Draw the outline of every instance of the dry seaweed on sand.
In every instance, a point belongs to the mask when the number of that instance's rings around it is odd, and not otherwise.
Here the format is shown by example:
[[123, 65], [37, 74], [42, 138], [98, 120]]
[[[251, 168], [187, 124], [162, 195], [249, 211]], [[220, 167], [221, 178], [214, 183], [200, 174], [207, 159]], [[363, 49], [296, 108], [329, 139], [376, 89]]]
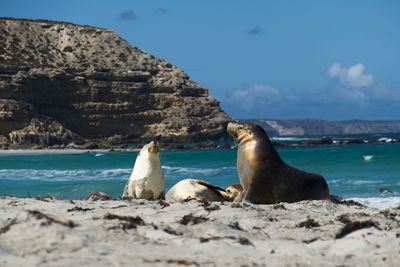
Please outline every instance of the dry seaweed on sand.
[[338, 239], [342, 238], [347, 235], [355, 231], [365, 228], [375, 227], [375, 228], [379, 229], [376, 222], [372, 221], [373, 220], [369, 220], [367, 221], [361, 221], [363, 222], [358, 221], [350, 222], [345, 225], [336, 235], [335, 238]]
[[215, 210], [219, 210], [220, 208], [219, 206], [213, 203], [214, 204], [211, 204], [207, 201], [202, 201], [202, 202], [201, 206], [205, 208], [204, 209], [208, 212], [215, 211]]
[[228, 226], [231, 228], [236, 230], [243, 231], [243, 228], [240, 226], [238, 221], [233, 221], [235, 222], [231, 222]]
[[310, 218], [306, 220], [302, 222], [301, 222], [296, 226], [298, 227], [302, 227], [309, 228], [318, 227], [321, 225], [313, 219], [310, 219]]
[[112, 220], [117, 219], [121, 221], [124, 221], [118, 226], [116, 226], [108, 228], [109, 229], [115, 229], [122, 228], [122, 230], [132, 229], [136, 229], [138, 225], [145, 225], [145, 223], [142, 218], [141, 218], [138, 216], [135, 217], [131, 216], [122, 216], [114, 214], [108, 213], [104, 216], [104, 219], [108, 220]]
[[78, 206], [74, 206], [76, 207], [67, 210], [67, 212], [77, 211], [81, 211], [85, 212], [87, 211], [94, 210], [94, 208], [83, 208]]
[[12, 219], [9, 223], [4, 226], [5, 227], [0, 228], [0, 234], [6, 233], [9, 229], [10, 231], [11, 226], [17, 223], [17, 221], [15, 217], [14, 219]]
[[343, 204], [349, 206], [353, 206], [366, 207], [360, 203], [353, 200], [342, 200], [344, 199], [340, 196], [336, 195], [330, 195], [329, 198], [333, 203], [338, 204]]
[[39, 211], [35, 210], [28, 210], [28, 213], [34, 217], [39, 220], [41, 219], [45, 219], [46, 221], [47, 222], [42, 222], [41, 226], [50, 225], [53, 223], [55, 223], [68, 227], [73, 228], [76, 226], [78, 226], [79, 225], [71, 220], [67, 220], [62, 218], [54, 218]]
[[178, 222], [184, 225], [188, 225], [190, 222], [193, 225], [198, 224], [203, 222], [208, 221], [208, 218], [200, 216], [194, 216], [191, 212], [190, 214], [183, 216], [181, 220]]

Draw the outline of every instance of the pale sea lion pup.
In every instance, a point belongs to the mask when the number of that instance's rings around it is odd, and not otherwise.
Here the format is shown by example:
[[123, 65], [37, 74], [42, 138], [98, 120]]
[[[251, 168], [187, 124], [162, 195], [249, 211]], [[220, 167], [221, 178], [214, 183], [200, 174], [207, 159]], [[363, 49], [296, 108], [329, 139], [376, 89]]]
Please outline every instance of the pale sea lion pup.
[[165, 187], [165, 179], [161, 169], [159, 157], [159, 149], [158, 142], [153, 141], [144, 146], [139, 153], [136, 159], [134, 167], [130, 177], [125, 186], [122, 198], [135, 198], [151, 200], [160, 199], [164, 199]]
[[304, 200], [310, 200], [325, 199], [329, 198], [329, 189], [325, 180], [321, 175], [307, 172], [294, 168], [288, 165], [282, 160], [270, 141], [268, 136], [263, 128], [255, 124], [249, 123], [229, 123], [227, 127], [228, 132], [238, 144], [237, 161], [237, 168], [241, 184], [244, 190], [234, 202], [264, 203], [293, 202]]
[[222, 194], [226, 197], [228, 201], [233, 201], [242, 193], [243, 189], [244, 188], [240, 185], [242, 184], [233, 184], [227, 187], [226, 187], [224, 192], [221, 192], [221, 194]]
[[166, 200], [173, 203], [176, 202], [181, 202], [189, 200], [194, 199], [202, 201], [233, 201], [236, 189], [232, 189], [232, 192], [225, 192], [225, 190], [219, 187], [213, 185], [205, 181], [194, 179], [185, 179], [180, 181], [176, 184], [167, 192], [166, 196]]

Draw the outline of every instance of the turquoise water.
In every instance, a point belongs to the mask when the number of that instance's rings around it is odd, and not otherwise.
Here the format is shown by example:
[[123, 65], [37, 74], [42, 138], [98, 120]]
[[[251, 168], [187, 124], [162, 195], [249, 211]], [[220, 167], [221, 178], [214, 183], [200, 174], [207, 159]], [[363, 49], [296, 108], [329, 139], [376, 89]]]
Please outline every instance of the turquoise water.
[[[120, 197], [126, 181], [129, 177], [137, 155], [136, 151], [127, 153], [94, 153], [70, 155], [66, 154], [6, 155], [0, 155], [0, 195], [9, 195], [21, 197], [44, 197], [49, 195], [64, 199], [80, 199], [95, 191], [102, 191], [113, 197]], [[378, 145], [357, 145], [341, 146], [278, 148], [278, 152], [287, 163], [297, 168], [322, 174], [328, 182], [332, 194], [339, 195], [345, 198], [394, 198], [393, 201], [400, 203], [400, 144], [380, 144]], [[239, 182], [236, 167], [236, 150], [221, 150], [175, 151], [161, 151], [160, 158], [162, 167], [166, 180], [166, 190], [183, 178], [196, 178], [208, 181], [218, 186], [223, 187]], [[390, 189], [395, 193], [378, 193], [382, 186]]]

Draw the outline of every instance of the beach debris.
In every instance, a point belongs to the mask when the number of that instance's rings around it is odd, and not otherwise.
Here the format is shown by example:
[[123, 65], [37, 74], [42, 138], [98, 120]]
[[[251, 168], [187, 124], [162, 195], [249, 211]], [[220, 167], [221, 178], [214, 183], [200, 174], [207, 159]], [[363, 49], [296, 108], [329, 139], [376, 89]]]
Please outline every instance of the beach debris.
[[379, 188], [379, 192], [382, 193], [393, 193], [393, 191], [387, 188]]
[[318, 240], [318, 238], [312, 238], [314, 239], [305, 240], [301, 241], [304, 242], [302, 243], [309, 244]]
[[93, 192], [86, 196], [83, 200], [90, 201], [99, 201], [99, 200], [103, 201], [107, 200], [111, 200], [111, 197], [106, 194], [107, 193], [99, 192]]
[[351, 223], [351, 221], [348, 214], [343, 214], [341, 215], [337, 217], [336, 216], [336, 220], [341, 222], [345, 224]]
[[273, 208], [276, 209], [281, 209], [286, 210], [286, 207], [282, 204], [277, 204], [273, 205]]
[[297, 227], [301, 227], [310, 228], [318, 227], [321, 225], [313, 219], [309, 218], [308, 219], [304, 221], [299, 223], [297, 226]]
[[78, 206], [74, 206], [76, 207], [67, 210], [67, 212], [78, 211], [82, 211], [86, 212], [87, 211], [94, 210], [94, 208], [83, 208]]
[[37, 197], [36, 200], [38, 200], [46, 202], [51, 202], [53, 200], [58, 200], [60, 199], [55, 197], [49, 196], [47, 196], [43, 198]]
[[354, 206], [365, 207], [364, 205], [360, 203], [353, 200], [342, 200], [344, 199], [340, 196], [336, 195], [330, 195], [329, 198], [333, 203], [338, 204], [343, 204], [347, 206]]
[[391, 210], [384, 210], [379, 213], [382, 214], [386, 217], [386, 218], [397, 221], [396, 218], [396, 217], [400, 215], [394, 212], [389, 211]]
[[71, 228], [73, 228], [79, 225], [71, 220], [69, 220], [62, 218], [55, 218], [51, 216], [45, 214], [37, 210], [28, 210], [27, 212], [35, 218], [39, 220], [44, 219], [47, 221], [41, 223], [42, 226], [52, 225], [50, 224], [55, 223]]
[[233, 221], [235, 222], [231, 222], [228, 226], [233, 229], [243, 231], [243, 230], [242, 226], [241, 228], [238, 221]]
[[109, 229], [114, 229], [123, 228], [121, 229], [125, 231], [128, 229], [136, 229], [138, 225], [145, 225], [145, 223], [142, 218], [141, 218], [138, 216], [135, 217], [131, 216], [122, 216], [114, 214], [108, 213], [104, 216], [104, 219], [108, 220], [112, 220], [116, 219], [121, 221], [125, 221], [118, 226], [116, 226], [108, 228]]
[[243, 237], [239, 237], [238, 242], [242, 245], [250, 245], [254, 247], [254, 244], [247, 238]]
[[193, 261], [186, 259], [171, 259], [165, 260], [157, 259], [155, 260], [143, 259], [143, 262], [148, 263], [157, 263], [166, 262], [167, 264], [184, 265], [191, 265], [200, 266], [200, 264], [194, 261]]
[[163, 231], [169, 234], [178, 236], [182, 236], [184, 234], [181, 232], [179, 232], [169, 226], [168, 226], [162, 230], [165, 230]]
[[254, 245], [249, 239], [245, 237], [241, 237], [237, 238], [233, 236], [223, 236], [225, 237], [218, 236], [215, 236], [211, 237], [200, 237], [199, 239], [200, 243], [203, 243], [208, 242], [211, 240], [231, 239], [233, 240], [237, 239], [237, 242], [241, 244], [242, 245], [250, 245], [254, 247]]
[[164, 206], [161, 208], [164, 208], [170, 206], [170, 204], [165, 201], [160, 199], [157, 203], [159, 205]]
[[201, 206], [205, 208], [204, 209], [208, 212], [215, 211], [215, 210], [219, 210], [220, 208], [219, 206], [215, 204], [216, 203], [211, 204], [207, 201], [201, 201]]
[[111, 207], [111, 209], [117, 209], [125, 207], [129, 207], [126, 205], [119, 205], [117, 206]]
[[6, 233], [9, 229], [10, 231], [11, 226], [17, 223], [17, 221], [15, 217], [14, 219], [12, 219], [9, 223], [4, 226], [5, 227], [0, 228], [0, 234]]
[[335, 238], [338, 239], [342, 238], [351, 233], [358, 230], [365, 228], [375, 227], [375, 228], [379, 229], [379, 226], [378, 228], [377, 223], [371, 220], [366, 220], [368, 221], [355, 221], [347, 223], [336, 235]]
[[193, 225], [198, 224], [203, 222], [208, 221], [208, 218], [200, 216], [194, 216], [191, 212], [190, 214], [183, 216], [181, 220], [179, 222], [180, 224], [187, 225], [190, 223]]
[[214, 236], [210, 237], [200, 237], [199, 239], [200, 243], [203, 243], [208, 242], [212, 240], [230, 239], [234, 240], [237, 239], [233, 236], [223, 236], [225, 237], [217, 236]]

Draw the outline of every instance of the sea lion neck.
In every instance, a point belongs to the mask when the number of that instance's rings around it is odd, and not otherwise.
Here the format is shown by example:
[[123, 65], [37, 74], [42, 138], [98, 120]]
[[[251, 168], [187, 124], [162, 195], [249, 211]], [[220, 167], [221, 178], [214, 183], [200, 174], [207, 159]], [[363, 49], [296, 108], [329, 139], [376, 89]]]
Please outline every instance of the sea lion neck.
[[279, 155], [275, 149], [272, 144], [268, 144], [269, 138], [267, 143], [265, 139], [261, 140], [260, 139], [256, 139], [247, 142], [242, 145], [242, 148], [245, 156], [248, 161], [254, 169], [258, 169], [260, 167], [270, 165], [280, 164], [283, 162]]

